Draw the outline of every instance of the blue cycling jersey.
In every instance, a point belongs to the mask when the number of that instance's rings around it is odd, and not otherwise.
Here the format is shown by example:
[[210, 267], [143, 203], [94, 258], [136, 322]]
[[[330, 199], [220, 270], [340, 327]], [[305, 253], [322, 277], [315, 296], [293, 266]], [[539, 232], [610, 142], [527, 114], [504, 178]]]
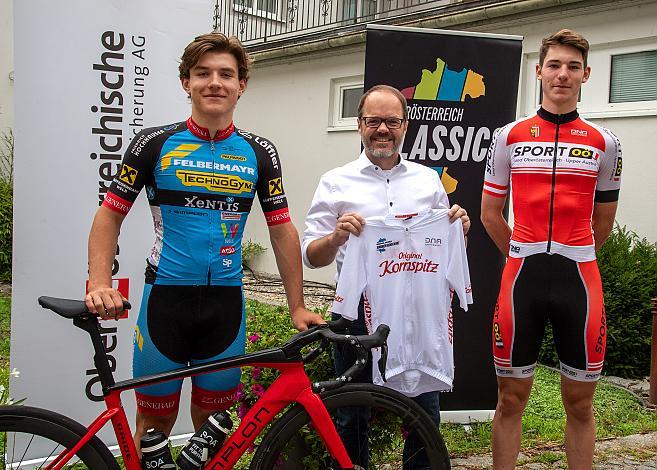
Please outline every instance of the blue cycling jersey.
[[211, 138], [207, 130], [197, 125], [190, 117], [188, 121], [144, 130], [135, 137], [126, 153], [120, 169], [107, 192], [103, 205], [122, 214], [127, 214], [141, 189], [145, 187], [153, 217], [155, 232], [155, 241], [148, 259], [146, 282], [151, 284], [174, 285], [242, 285], [241, 242], [245, 224], [256, 192], [269, 226], [290, 221], [286, 197], [283, 188], [280, 163], [276, 149], [270, 141], [232, 126]]

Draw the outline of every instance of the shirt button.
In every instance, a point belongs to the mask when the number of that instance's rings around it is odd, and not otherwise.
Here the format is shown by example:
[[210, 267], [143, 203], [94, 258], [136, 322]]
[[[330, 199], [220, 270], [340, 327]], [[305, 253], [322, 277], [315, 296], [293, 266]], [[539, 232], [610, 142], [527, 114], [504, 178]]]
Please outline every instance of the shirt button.
[[393, 206], [393, 202], [390, 202], [389, 205], [392, 206]]
[[389, 179], [386, 180], [388, 184], [390, 181]]

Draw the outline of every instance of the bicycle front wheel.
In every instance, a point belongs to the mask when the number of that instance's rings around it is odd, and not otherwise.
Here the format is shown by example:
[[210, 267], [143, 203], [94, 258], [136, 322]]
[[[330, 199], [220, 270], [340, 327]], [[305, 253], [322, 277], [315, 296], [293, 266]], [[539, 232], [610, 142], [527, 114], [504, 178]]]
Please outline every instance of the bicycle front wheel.
[[[62, 415], [47, 410], [25, 406], [0, 406], [0, 464], [0, 468], [19, 469], [47, 468], [48, 464], [62, 452], [73, 447], [88, 430], [79, 423]], [[95, 435], [71, 460], [64, 468], [71, 469], [118, 470], [119, 466], [107, 447]]]
[[[366, 384], [351, 384], [321, 395], [322, 400], [333, 420], [354, 463], [367, 469], [420, 469], [441, 470], [450, 468], [449, 456], [443, 440], [437, 427], [423, 409], [413, 401], [403, 395], [388, 388]], [[298, 403], [276, 421], [257, 449], [251, 463], [251, 470], [272, 470], [325, 469], [336, 468], [323, 443], [313, 428], [309, 415]], [[359, 418], [345, 426], [345, 413], [353, 418], [355, 412]]]

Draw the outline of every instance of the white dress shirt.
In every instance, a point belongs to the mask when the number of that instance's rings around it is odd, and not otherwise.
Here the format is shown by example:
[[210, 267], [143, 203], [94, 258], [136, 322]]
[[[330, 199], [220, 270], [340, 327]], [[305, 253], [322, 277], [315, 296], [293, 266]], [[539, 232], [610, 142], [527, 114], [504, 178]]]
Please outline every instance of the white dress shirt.
[[[371, 162], [363, 151], [358, 159], [328, 172], [321, 177], [306, 219], [306, 225], [302, 245], [303, 262], [307, 267], [314, 268], [307, 258], [307, 246], [313, 241], [330, 234], [335, 229], [338, 217], [346, 213], [355, 212], [366, 218], [378, 216], [412, 214], [428, 209], [449, 208], [449, 201], [438, 174], [435, 170], [422, 165], [402, 159], [392, 170], [384, 170]], [[347, 243], [340, 247], [336, 256], [337, 272], [336, 281], [341, 269]]]

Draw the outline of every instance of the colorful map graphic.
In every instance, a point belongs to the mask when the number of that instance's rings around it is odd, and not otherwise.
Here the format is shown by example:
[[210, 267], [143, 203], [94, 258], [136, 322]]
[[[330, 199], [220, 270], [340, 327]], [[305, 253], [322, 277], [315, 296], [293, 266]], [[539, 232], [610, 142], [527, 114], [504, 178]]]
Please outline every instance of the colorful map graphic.
[[465, 101], [466, 96], [475, 99], [485, 95], [485, 90], [484, 77], [472, 70], [467, 70], [464, 68], [460, 71], [456, 71], [450, 70], [446, 64], [441, 58], [436, 58], [436, 68], [433, 72], [423, 68], [420, 83], [413, 87], [409, 87], [401, 90], [402, 94], [408, 99], [447, 101]]
[[458, 180], [457, 180], [447, 173], [447, 167], [432, 167], [439, 175], [442, 183], [445, 190], [448, 195], [452, 193], [456, 190], [458, 184]]

